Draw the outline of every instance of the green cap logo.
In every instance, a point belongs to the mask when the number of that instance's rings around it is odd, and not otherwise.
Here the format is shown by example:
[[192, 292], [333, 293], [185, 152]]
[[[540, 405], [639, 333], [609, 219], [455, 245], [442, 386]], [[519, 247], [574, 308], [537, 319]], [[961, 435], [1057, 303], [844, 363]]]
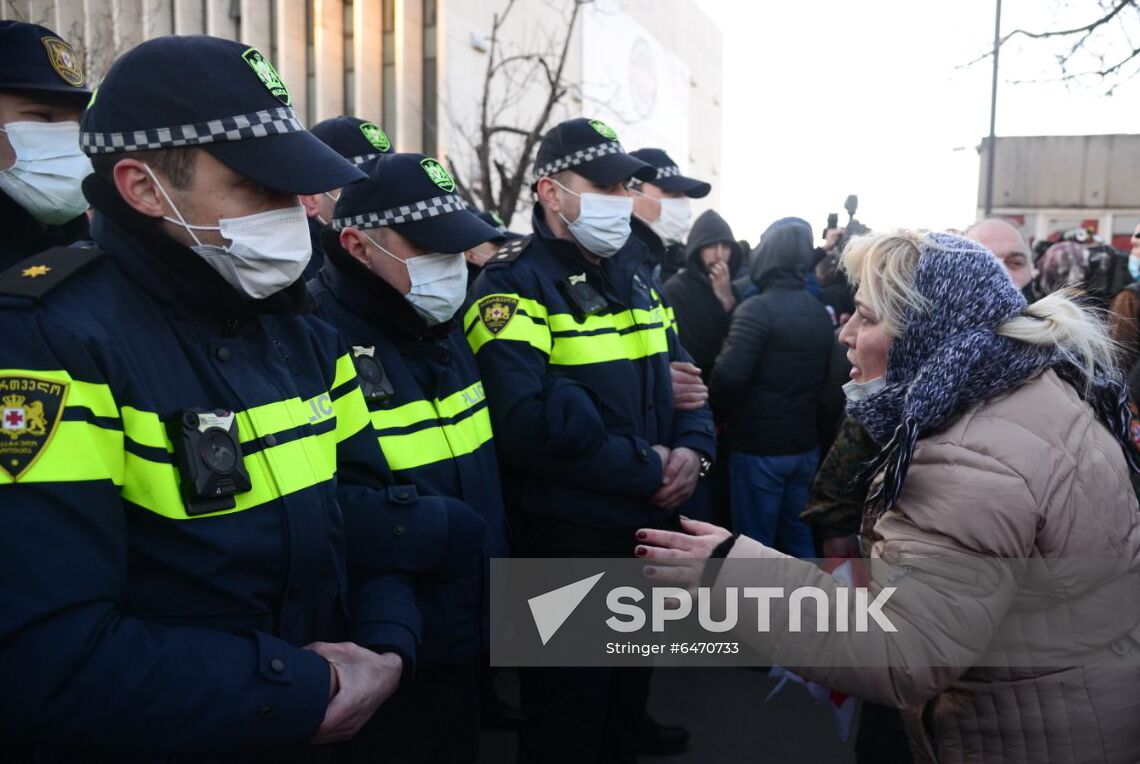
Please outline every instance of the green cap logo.
[[618, 140], [618, 137], [615, 131], [608, 125], [600, 120], [590, 120], [589, 124], [601, 135], [608, 140]]
[[291, 97], [287, 88], [272, 64], [255, 48], [249, 48], [241, 55], [272, 95], [287, 106], [291, 105]]
[[440, 188], [447, 192], [454, 192], [456, 187], [455, 182], [443, 166], [436, 159], [428, 157], [422, 160], [420, 164], [431, 181]]
[[384, 131], [378, 126], [369, 122], [362, 122], [359, 127], [365, 139], [374, 147], [379, 151], [383, 153], [388, 151], [391, 147], [390, 140]]
[[505, 227], [505, 224], [500, 214], [496, 211], [493, 210], [489, 213], [491, 217], [499, 227]]

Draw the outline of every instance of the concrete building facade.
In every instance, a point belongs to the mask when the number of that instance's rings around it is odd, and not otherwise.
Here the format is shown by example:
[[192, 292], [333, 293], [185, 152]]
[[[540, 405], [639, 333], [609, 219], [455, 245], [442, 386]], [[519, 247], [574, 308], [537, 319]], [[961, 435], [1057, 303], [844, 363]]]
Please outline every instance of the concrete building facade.
[[[996, 139], [994, 173], [993, 214], [1010, 218], [1020, 224], [1027, 236], [1038, 240], [1079, 227], [1090, 228], [1123, 252], [1131, 249], [1130, 236], [1140, 220], [1140, 135], [1000, 137]], [[988, 150], [986, 138], [981, 146], [981, 165], [978, 198], [978, 215], [984, 210]]]
[[[166, 34], [207, 34], [238, 39], [262, 51], [273, 62], [292, 93], [294, 108], [307, 125], [338, 114], [350, 114], [382, 124], [399, 151], [420, 151], [451, 160], [461, 175], [471, 168], [493, 16], [508, 7], [508, 0], [3, 0], [0, 17], [30, 20], [52, 27], [85, 54], [90, 80], [96, 83], [117, 55], [143, 40]], [[629, 150], [650, 145], [666, 147], [684, 171], [713, 183], [714, 193], [697, 207], [715, 206], [721, 153], [721, 32], [692, 0], [597, 0], [583, 6], [569, 48], [564, 76], [571, 88], [552, 115], [552, 121], [583, 114], [610, 122]], [[510, 56], [548, 51], [563, 38], [572, 0], [515, 0], [502, 29], [502, 50]], [[519, 128], [532, 124], [545, 92], [537, 73], [516, 69], [509, 78], [497, 78], [491, 100], [503, 106], [501, 119]]]

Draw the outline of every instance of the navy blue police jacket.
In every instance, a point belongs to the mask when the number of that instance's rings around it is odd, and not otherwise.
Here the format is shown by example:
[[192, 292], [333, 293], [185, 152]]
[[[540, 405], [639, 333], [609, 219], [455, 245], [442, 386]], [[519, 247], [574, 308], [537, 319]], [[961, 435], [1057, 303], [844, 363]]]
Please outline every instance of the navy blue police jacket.
[[445, 496], [458, 500], [449, 515], [445, 564], [417, 578], [417, 600], [424, 617], [424, 631], [419, 653], [419, 666], [429, 670], [477, 659], [486, 652], [488, 601], [488, 559], [506, 555], [506, 526], [495, 445], [484, 392], [475, 361], [457, 321], [429, 327], [399, 292], [364, 268], [334, 242], [326, 242], [324, 268], [308, 286], [321, 306], [321, 316], [341, 332], [362, 372], [363, 387], [375, 436], [397, 481], [414, 485], [421, 496]]
[[[25, 261], [0, 277], [0, 391], [5, 425], [0, 444], [0, 739], [49, 761], [57, 753], [81, 751], [77, 760], [124, 760], [133, 755], [175, 756], [180, 761], [226, 753], [245, 761], [311, 754], [308, 742], [321, 722], [329, 700], [330, 666], [302, 645], [346, 640], [413, 659], [421, 626], [411, 576], [420, 561], [407, 542], [442, 531], [448, 507], [438, 498], [419, 499], [414, 487], [395, 484], [376, 445], [349, 352], [333, 329], [313, 315], [317, 305], [300, 282], [265, 301], [246, 301], [192, 251], [175, 243], [91, 175], [84, 186], [97, 209], [91, 230], [99, 251], [53, 250]], [[189, 513], [172, 444], [181, 411], [197, 407], [235, 412], [242, 457], [251, 485], [228, 511]]]
[[464, 320], [466, 337], [475, 354], [485, 387], [503, 472], [503, 487], [508, 510], [586, 527], [622, 529], [661, 524], [667, 514], [648, 500], [661, 485], [663, 465], [652, 446], [687, 447], [712, 458], [716, 447], [710, 410], [675, 411], [669, 362], [691, 360], [679, 343], [671, 312], [654, 285], [643, 244], [633, 236], [615, 256], [593, 264], [584, 257], [573, 242], [555, 238], [543, 220], [537, 203], [532, 220], [534, 236], [508, 244], [485, 265], [472, 290]]

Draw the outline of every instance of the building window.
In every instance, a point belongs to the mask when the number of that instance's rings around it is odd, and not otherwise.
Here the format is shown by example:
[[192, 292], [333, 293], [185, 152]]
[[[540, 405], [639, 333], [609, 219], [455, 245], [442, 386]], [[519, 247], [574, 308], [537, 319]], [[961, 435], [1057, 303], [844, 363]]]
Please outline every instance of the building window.
[[424, 154], [435, 155], [437, 151], [437, 0], [423, 0], [423, 64], [422, 69], [423, 83], [422, 102], [423, 106], [422, 133], [422, 149]]
[[396, 137], [396, 63], [395, 36], [395, 10], [396, 0], [382, 0], [382, 77], [381, 81], [382, 91], [382, 127], [394, 144]]
[[310, 127], [315, 123], [317, 110], [317, 79], [315, 55], [315, 0], [305, 0], [306, 78], [306, 124]]
[[343, 105], [343, 114], [350, 115], [355, 115], [354, 82], [355, 50], [354, 33], [354, 0], [344, 0], [343, 5], [344, 52]]

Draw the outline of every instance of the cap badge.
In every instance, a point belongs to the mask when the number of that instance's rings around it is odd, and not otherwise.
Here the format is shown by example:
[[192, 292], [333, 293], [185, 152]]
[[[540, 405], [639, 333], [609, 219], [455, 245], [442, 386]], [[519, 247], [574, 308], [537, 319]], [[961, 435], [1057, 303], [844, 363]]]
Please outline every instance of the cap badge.
[[440, 188], [449, 193], [454, 192], [456, 187], [455, 182], [443, 166], [435, 159], [430, 157], [421, 160], [420, 164], [431, 181]]
[[82, 60], [75, 50], [66, 42], [55, 36], [45, 36], [40, 39], [46, 50], [50, 64], [57, 75], [69, 85], [76, 87], [83, 87], [85, 80]]
[[53, 269], [49, 266], [43, 265], [33, 265], [33, 266], [23, 269], [21, 273], [22, 277], [27, 278], [36, 278], [45, 276]]
[[617, 133], [608, 125], [600, 120], [590, 120], [589, 123], [600, 135], [609, 140], [618, 140]]
[[378, 126], [370, 122], [362, 122], [359, 127], [361, 132], [366, 140], [374, 147], [381, 152], [386, 152], [392, 147], [389, 139], [385, 132]]
[[249, 65], [270, 93], [286, 106], [291, 105], [291, 97], [287, 88], [272, 64], [255, 48], [250, 48], [242, 53], [242, 57]]

